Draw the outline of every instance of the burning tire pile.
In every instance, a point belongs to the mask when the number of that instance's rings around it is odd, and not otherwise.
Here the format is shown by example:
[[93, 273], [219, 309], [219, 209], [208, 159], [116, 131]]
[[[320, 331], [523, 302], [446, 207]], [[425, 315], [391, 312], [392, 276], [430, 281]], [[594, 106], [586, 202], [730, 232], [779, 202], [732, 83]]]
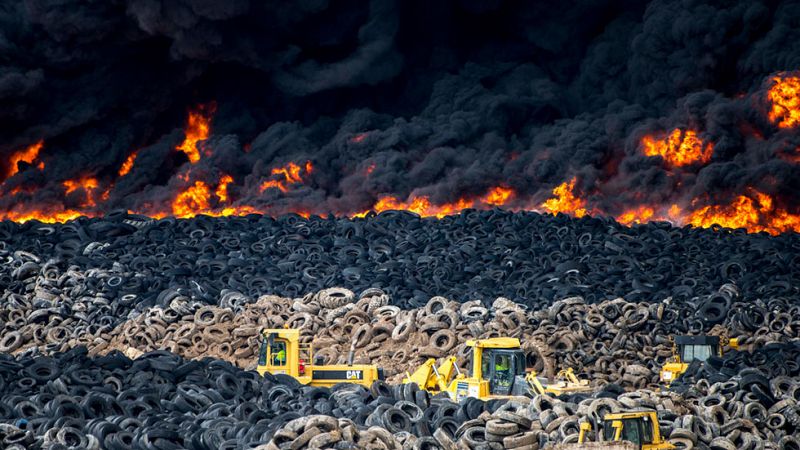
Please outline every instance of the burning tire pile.
[[[0, 321], [0, 442], [6, 448], [262, 448], [382, 448], [437, 449], [542, 448], [576, 441], [581, 421], [596, 426], [605, 413], [643, 407], [658, 410], [662, 434], [681, 448], [800, 448], [800, 353], [797, 297], [800, 238], [795, 233], [773, 237], [719, 229], [672, 228], [662, 223], [627, 228], [606, 220], [495, 211], [469, 212], [440, 220], [425, 220], [406, 213], [386, 213], [363, 220], [250, 216], [238, 218], [155, 221], [125, 214], [58, 225], [0, 223], [3, 294]], [[463, 368], [468, 354], [465, 340], [500, 336], [519, 337], [529, 366], [548, 378], [568, 366], [593, 383], [594, 393], [536, 397], [530, 402], [469, 399], [456, 404], [443, 394], [433, 396], [399, 380], [426, 359], [456, 355]], [[357, 361], [385, 368], [389, 381], [371, 386], [339, 385], [332, 389], [302, 386], [286, 375], [260, 377], [254, 371], [260, 328], [299, 327], [303, 343], [312, 343], [326, 363], [344, 363], [352, 347]], [[659, 388], [658, 370], [671, 354], [671, 334], [723, 334], [738, 338], [742, 349], [691, 367], [669, 392]]]

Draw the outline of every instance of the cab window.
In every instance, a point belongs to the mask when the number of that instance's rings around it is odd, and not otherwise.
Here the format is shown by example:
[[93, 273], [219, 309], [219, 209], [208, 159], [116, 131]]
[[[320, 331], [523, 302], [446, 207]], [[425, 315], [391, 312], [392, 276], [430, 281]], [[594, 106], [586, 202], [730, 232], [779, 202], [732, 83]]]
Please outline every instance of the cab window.
[[259, 351], [258, 364], [258, 365], [262, 366], [267, 364], [267, 356], [268, 340], [266, 336], [262, 338], [262, 340]]
[[696, 360], [701, 361], [705, 361], [713, 355], [713, 350], [712, 346], [708, 345], [684, 345], [681, 357], [682, 362], [686, 363], [690, 363]]
[[525, 358], [524, 353], [520, 351], [514, 354], [513, 363], [516, 375], [525, 375]]
[[642, 437], [640, 431], [640, 422], [637, 420], [632, 420], [623, 420], [622, 440], [631, 442], [637, 445], [642, 445]]
[[[650, 442], [643, 439], [640, 426], [641, 422], [637, 419], [623, 419], [622, 421], [623, 427], [621, 435], [621, 440], [631, 442], [637, 445], [641, 445], [644, 442]], [[610, 422], [603, 427], [603, 435], [604, 441], [613, 441], [616, 430], [612, 427]]]
[[271, 346], [270, 351], [272, 362], [271, 360], [272, 365], [277, 366], [282, 366], [286, 365], [286, 343], [281, 341], [275, 341]]
[[642, 420], [641, 425], [642, 443], [644, 444], [653, 443], [653, 426], [649, 421], [648, 417], [643, 417]]
[[493, 358], [491, 352], [484, 352], [481, 363], [481, 373], [483, 377], [488, 377], [491, 373], [491, 365], [493, 362]]

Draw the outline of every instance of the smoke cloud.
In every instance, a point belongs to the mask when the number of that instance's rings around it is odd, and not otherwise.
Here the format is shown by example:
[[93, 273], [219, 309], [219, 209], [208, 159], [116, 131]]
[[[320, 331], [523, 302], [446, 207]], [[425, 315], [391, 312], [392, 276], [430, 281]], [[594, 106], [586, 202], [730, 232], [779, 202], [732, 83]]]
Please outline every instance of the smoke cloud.
[[[350, 214], [367, 210], [387, 194], [402, 201], [425, 195], [436, 205], [481, 196], [496, 185], [514, 189], [506, 207], [529, 208], [552, 196], [552, 188], [572, 179], [590, 211], [616, 215], [636, 204], [697, 209], [704, 205], [725, 204], [753, 190], [769, 195], [779, 207], [797, 214], [800, 186], [800, 134], [795, 126], [780, 126], [770, 115], [768, 92], [778, 74], [800, 70], [800, 5], [787, 1], [694, 2], [676, 1], [579, 1], [567, 8], [560, 2], [450, 0], [432, 3], [413, 0], [258, 2], [243, 0], [116, 0], [100, 2], [29, 0], [0, 8], [0, 174], [6, 173], [0, 192], [0, 211], [71, 210], [95, 215], [120, 208], [148, 214], [171, 214], [174, 198], [200, 180], [213, 192], [223, 174], [233, 177], [225, 203], [212, 198], [212, 208], [245, 207], [272, 214], [291, 212]], [[644, 153], [642, 138], [666, 139], [674, 129], [691, 130], [714, 147], [708, 163], [676, 166]], [[209, 134], [197, 144], [201, 157], [194, 165], [177, 148], [186, 137], [188, 113], [213, 103]], [[285, 189], [262, 189], [265, 180], [284, 180], [276, 168], [311, 161], [314, 169]], [[64, 180], [96, 178], [100, 187], [65, 194]], [[35, 160], [12, 162], [12, 155], [41, 140], [45, 143]], [[129, 173], [119, 177], [119, 168], [134, 151], [137, 157]]]

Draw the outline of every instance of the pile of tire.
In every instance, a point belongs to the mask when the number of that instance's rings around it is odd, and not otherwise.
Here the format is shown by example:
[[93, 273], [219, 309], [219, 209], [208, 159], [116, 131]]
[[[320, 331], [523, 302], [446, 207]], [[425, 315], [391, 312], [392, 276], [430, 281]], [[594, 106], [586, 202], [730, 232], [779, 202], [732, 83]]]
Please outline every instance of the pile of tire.
[[[168, 305], [172, 291], [207, 304], [215, 304], [225, 288], [253, 297], [268, 293], [292, 298], [336, 285], [359, 291], [378, 285], [386, 290], [396, 306], [407, 308], [422, 307], [431, 296], [442, 295], [457, 301], [482, 300], [486, 306], [498, 295], [536, 309], [545, 308], [556, 299], [579, 295], [589, 303], [622, 297], [634, 302], [658, 302], [667, 298], [684, 299], [709, 295], [723, 283], [736, 282], [745, 298], [797, 295], [800, 277], [792, 268], [800, 264], [800, 235], [747, 234], [742, 230], [675, 228], [664, 222], [625, 227], [609, 219], [544, 215], [528, 212], [466, 210], [461, 214], [440, 219], [418, 217], [412, 213], [392, 211], [357, 219], [285, 216], [276, 219], [260, 216], [155, 220], [119, 213], [102, 218], [80, 219], [64, 224], [0, 222], [0, 257], [5, 259], [0, 276], [8, 291], [19, 296], [29, 293], [30, 278], [48, 264], [57, 266], [62, 273], [71, 268], [87, 274], [88, 292], [112, 299], [136, 294], [136, 300], [122, 306], [115, 316], [124, 317], [129, 309]], [[61, 283], [57, 277], [41, 288], [44, 293]]]
[[485, 402], [471, 398], [455, 404], [442, 394], [433, 397], [413, 384], [393, 386], [377, 381], [370, 389], [343, 383], [330, 389], [301, 386], [290, 376], [261, 376], [209, 358], [199, 361], [186, 360], [167, 352], [151, 352], [132, 360], [118, 352], [91, 358], [83, 347], [46, 357], [0, 357], [0, 445], [9, 450], [36, 449], [121, 449], [182, 448], [193, 449], [288, 448], [483, 449], [544, 448], [557, 443], [576, 442], [580, 422], [589, 422], [594, 430], [605, 413], [645, 407], [657, 410], [663, 435], [686, 448], [765, 448], [768, 442], [772, 448], [797, 449], [797, 403], [788, 396], [792, 390], [781, 384], [781, 399], [764, 411], [749, 400], [747, 393], [738, 400], [739, 389], [724, 383], [707, 384], [707, 394], [687, 398], [672, 392], [644, 390], [626, 392], [612, 384], [591, 395], [579, 394], [558, 397], [537, 396], [528, 402], [497, 400]]
[[[226, 307], [209, 306], [177, 295], [166, 308], [152, 307], [111, 330], [74, 336], [59, 345], [67, 348], [85, 344], [93, 355], [118, 350], [132, 356], [155, 350], [168, 350], [188, 358], [216, 357], [229, 361], [242, 368], [254, 368], [261, 329], [291, 327], [301, 329], [301, 342], [314, 344], [315, 356], [327, 363], [346, 363], [350, 350], [354, 350], [355, 362], [374, 363], [384, 368], [391, 381], [399, 382], [403, 375], [428, 359], [456, 355], [461, 366], [466, 368], [470, 351], [466, 344], [467, 339], [506, 336], [520, 338], [530, 366], [544, 377], [554, 377], [560, 368], [571, 368], [598, 386], [613, 383], [628, 388], [658, 388], [660, 367], [673, 354], [669, 336], [704, 331], [737, 337], [745, 348], [758, 348], [800, 337], [796, 319], [786, 320], [783, 328], [775, 329], [776, 317], [787, 317], [793, 306], [776, 299], [770, 302], [771, 310], [757, 317], [750, 313], [744, 326], [741, 312], [753, 310], [752, 303], [744, 303], [733, 285], [723, 285], [716, 293], [706, 298], [683, 302], [674, 300], [658, 303], [636, 303], [618, 299], [591, 304], [578, 297], [558, 300], [545, 310], [532, 310], [503, 298], [496, 299], [489, 308], [477, 301], [460, 303], [441, 297], [432, 297], [423, 308], [403, 310], [391, 304], [388, 294], [377, 288], [367, 289], [358, 296], [344, 288], [331, 288], [294, 299], [265, 295], [254, 301], [239, 293], [226, 292], [220, 302]], [[724, 319], [710, 323], [697, 313], [708, 302], [725, 306]], [[49, 344], [34, 337], [16, 352], [32, 349], [44, 352]]]

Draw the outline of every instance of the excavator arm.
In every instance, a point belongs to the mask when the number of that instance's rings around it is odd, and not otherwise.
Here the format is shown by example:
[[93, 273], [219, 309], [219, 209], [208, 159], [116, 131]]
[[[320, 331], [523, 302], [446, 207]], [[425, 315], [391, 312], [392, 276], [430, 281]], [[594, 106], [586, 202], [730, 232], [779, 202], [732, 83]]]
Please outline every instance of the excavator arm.
[[453, 377], [454, 373], [458, 373], [455, 356], [449, 356], [437, 369], [435, 358], [429, 358], [412, 373], [406, 373], [407, 377], [403, 379], [403, 383], [415, 383], [422, 389], [432, 392], [436, 392], [447, 391], [448, 385]]
[[546, 395], [546, 390], [537, 377], [537, 372], [533, 371], [529, 371], [525, 378], [528, 383], [530, 388], [533, 393], [540, 395]]

